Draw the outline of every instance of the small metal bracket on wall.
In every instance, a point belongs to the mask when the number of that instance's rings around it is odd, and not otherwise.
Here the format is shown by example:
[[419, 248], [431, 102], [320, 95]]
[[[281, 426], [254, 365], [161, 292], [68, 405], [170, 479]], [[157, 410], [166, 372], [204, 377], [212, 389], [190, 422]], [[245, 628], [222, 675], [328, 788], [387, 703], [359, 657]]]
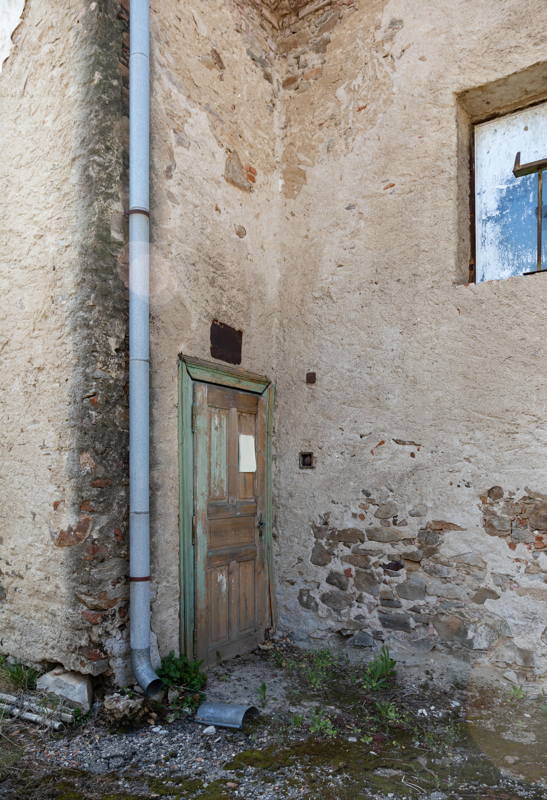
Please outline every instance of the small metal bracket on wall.
[[547, 169], [547, 158], [538, 160], [524, 164], [519, 163], [521, 154], [519, 150], [516, 155], [513, 170], [513, 175], [517, 178], [532, 174], [537, 173], [537, 250], [536, 271], [523, 274], [534, 274], [543, 270], [542, 261], [542, 239], [543, 217], [543, 170]]

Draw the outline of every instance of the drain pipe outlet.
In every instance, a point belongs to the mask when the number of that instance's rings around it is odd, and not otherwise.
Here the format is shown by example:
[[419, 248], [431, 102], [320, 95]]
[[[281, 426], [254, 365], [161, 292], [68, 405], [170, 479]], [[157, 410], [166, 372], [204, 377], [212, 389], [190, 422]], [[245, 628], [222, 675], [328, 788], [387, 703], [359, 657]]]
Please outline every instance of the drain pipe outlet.
[[147, 696], [156, 696], [162, 691], [162, 684], [151, 664], [150, 651], [150, 529], [149, 506], [149, 128], [150, 124], [149, 49], [149, 0], [130, 0], [130, 38], [129, 159], [129, 402], [130, 494], [130, 638], [132, 665], [135, 677]]

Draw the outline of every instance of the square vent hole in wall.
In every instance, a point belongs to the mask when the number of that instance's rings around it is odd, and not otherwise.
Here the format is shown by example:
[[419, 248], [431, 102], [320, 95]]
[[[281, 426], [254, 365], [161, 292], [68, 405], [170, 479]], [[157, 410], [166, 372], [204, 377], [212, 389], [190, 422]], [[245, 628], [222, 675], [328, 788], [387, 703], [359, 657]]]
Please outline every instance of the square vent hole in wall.
[[[469, 264], [469, 281], [478, 283], [518, 276], [542, 273], [547, 265], [546, 211], [544, 184], [544, 172], [547, 167], [547, 64], [543, 63], [498, 81], [460, 94], [459, 152], [460, 174], [466, 164], [467, 178], [462, 174], [459, 187], [460, 246], [467, 251]], [[461, 251], [459, 261], [463, 264], [464, 257]]]
[[213, 320], [210, 329], [210, 351], [213, 358], [232, 364], [237, 365], [241, 364], [242, 352], [242, 338], [243, 332], [217, 320]]

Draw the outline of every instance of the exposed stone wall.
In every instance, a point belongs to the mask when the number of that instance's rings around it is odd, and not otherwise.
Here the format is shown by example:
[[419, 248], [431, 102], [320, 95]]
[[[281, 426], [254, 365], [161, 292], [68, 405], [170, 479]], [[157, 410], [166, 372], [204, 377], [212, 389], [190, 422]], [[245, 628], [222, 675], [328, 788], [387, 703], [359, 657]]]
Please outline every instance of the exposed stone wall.
[[123, 39], [127, 26], [127, 2], [86, 3], [69, 0], [54, 5], [27, 0], [24, 20], [16, 32], [13, 48], [0, 77], [0, 114], [3, 129], [1, 250], [3, 306], [2, 335], [2, 423], [1, 487], [0, 621], [2, 651], [22, 660], [60, 662], [67, 667], [96, 674], [117, 666], [126, 622], [126, 544], [127, 417], [126, 402], [126, 292], [123, 281], [124, 205], [122, 194], [126, 131]]
[[[331, 511], [312, 527], [310, 560], [314, 576], [297, 592], [300, 606], [324, 619], [339, 619], [336, 633], [352, 647], [374, 647], [387, 640], [392, 646], [424, 654], [439, 649], [467, 660], [487, 654], [488, 661], [505, 671], [511, 680], [536, 679], [544, 656], [543, 640], [545, 600], [544, 574], [547, 562], [544, 551], [547, 545], [547, 497], [530, 491], [519, 499], [495, 485], [481, 498], [484, 529], [488, 534], [506, 540], [491, 542], [486, 550], [483, 532], [466, 530], [449, 520], [428, 519], [428, 507], [422, 503], [411, 508], [394, 500], [392, 494], [382, 502], [365, 488], [355, 503], [354, 527], [338, 529], [330, 525]], [[516, 557], [508, 558], [506, 542]]]

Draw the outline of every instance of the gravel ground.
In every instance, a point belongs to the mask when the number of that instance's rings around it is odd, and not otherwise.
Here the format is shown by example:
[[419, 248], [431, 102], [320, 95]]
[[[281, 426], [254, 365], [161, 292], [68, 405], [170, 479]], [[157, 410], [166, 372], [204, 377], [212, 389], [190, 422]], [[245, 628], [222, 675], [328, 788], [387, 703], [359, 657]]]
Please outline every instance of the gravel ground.
[[510, 696], [494, 696], [394, 685], [377, 691], [363, 690], [355, 667], [310, 656], [288, 648], [261, 651], [218, 668], [209, 675], [208, 698], [230, 702], [251, 702], [260, 707], [261, 715], [245, 732], [218, 728], [209, 732], [187, 715], [170, 723], [161, 709], [149, 710], [134, 730], [113, 731], [98, 702], [91, 719], [58, 735], [18, 721], [4, 721], [0, 727], [0, 798], [35, 800], [123, 800], [130, 798], [166, 797], [176, 800], [259, 800], [303, 798], [310, 800], [409, 800], [416, 797], [425, 800], [546, 800], [547, 788], [545, 781], [545, 700]]

